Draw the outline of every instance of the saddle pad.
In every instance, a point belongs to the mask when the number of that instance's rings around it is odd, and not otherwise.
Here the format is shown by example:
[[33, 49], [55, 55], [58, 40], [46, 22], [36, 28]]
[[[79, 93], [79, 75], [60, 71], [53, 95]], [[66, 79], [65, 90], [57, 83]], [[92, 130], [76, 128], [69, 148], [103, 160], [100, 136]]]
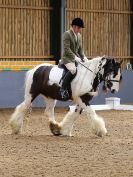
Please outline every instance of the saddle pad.
[[60, 86], [60, 84], [59, 83], [62, 77], [63, 73], [64, 70], [60, 68], [59, 68], [56, 66], [54, 66], [51, 70], [49, 76], [49, 84], [51, 85], [55, 83], [56, 84]]

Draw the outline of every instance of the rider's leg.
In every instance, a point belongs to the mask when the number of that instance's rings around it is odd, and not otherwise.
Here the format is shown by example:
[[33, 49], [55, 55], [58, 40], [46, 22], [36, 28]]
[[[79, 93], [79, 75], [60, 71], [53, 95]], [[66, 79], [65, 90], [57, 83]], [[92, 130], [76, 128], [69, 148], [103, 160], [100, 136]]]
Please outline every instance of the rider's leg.
[[60, 91], [62, 98], [64, 98], [69, 97], [69, 93], [68, 93], [67, 89], [69, 86], [73, 78], [75, 73], [76, 73], [76, 68], [75, 63], [69, 63], [65, 65], [68, 70], [68, 71], [63, 80], [62, 86]]

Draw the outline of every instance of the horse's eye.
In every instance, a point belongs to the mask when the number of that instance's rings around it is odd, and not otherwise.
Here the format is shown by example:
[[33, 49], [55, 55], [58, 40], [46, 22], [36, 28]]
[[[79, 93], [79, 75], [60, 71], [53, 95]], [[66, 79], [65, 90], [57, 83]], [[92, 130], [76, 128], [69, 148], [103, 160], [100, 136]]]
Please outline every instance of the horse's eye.
[[117, 74], [118, 73], [114, 72], [113, 78], [115, 78]]

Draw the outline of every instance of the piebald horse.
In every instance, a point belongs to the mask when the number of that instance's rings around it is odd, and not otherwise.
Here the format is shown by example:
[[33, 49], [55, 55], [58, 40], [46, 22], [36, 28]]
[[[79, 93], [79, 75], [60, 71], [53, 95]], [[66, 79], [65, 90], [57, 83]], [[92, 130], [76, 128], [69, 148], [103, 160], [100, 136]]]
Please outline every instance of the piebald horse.
[[118, 62], [111, 58], [103, 56], [105, 57], [97, 57], [84, 63], [78, 62], [77, 73], [74, 79], [72, 80], [71, 85], [70, 99], [76, 104], [76, 108], [73, 110], [69, 110], [61, 122], [56, 122], [54, 114], [54, 108], [57, 100], [64, 100], [60, 96], [59, 92], [61, 84], [61, 79], [65, 70], [55, 65], [48, 64], [44, 64], [38, 65], [34, 68], [28, 71], [26, 75], [25, 84], [25, 96], [24, 100], [21, 104], [17, 106], [14, 112], [11, 117], [10, 122], [9, 122], [11, 126], [13, 134], [17, 134], [21, 132], [23, 124], [24, 116], [25, 118], [26, 113], [32, 105], [33, 100], [40, 94], [44, 97], [46, 103], [46, 107], [45, 111], [49, 119], [50, 130], [54, 135], [58, 135], [71, 136], [72, 129], [74, 123], [82, 112], [83, 109], [90, 120], [91, 127], [93, 131], [96, 135], [101, 136], [106, 135], [107, 131], [106, 129], [104, 120], [96, 114], [95, 110], [93, 110], [89, 102], [97, 93], [98, 88], [99, 84], [103, 81], [103, 89], [107, 91], [111, 91], [113, 93], [119, 91], [119, 85], [121, 81], [122, 77], [121, 70], [121, 62]]

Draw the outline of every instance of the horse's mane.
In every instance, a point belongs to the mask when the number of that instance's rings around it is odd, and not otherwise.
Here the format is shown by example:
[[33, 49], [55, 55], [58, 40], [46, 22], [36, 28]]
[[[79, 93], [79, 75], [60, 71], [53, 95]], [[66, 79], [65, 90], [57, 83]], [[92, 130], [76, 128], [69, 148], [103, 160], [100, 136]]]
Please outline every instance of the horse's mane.
[[104, 57], [102, 56], [103, 57], [98, 56], [96, 57], [91, 59], [85, 62], [85, 63], [89, 63], [97, 61], [99, 61]]
[[90, 66], [92, 64], [96, 64], [96, 65], [100, 62], [103, 57], [102, 55], [102, 57], [98, 56], [96, 57], [91, 59], [87, 61], [82, 63], [82, 64], [86, 66]]

